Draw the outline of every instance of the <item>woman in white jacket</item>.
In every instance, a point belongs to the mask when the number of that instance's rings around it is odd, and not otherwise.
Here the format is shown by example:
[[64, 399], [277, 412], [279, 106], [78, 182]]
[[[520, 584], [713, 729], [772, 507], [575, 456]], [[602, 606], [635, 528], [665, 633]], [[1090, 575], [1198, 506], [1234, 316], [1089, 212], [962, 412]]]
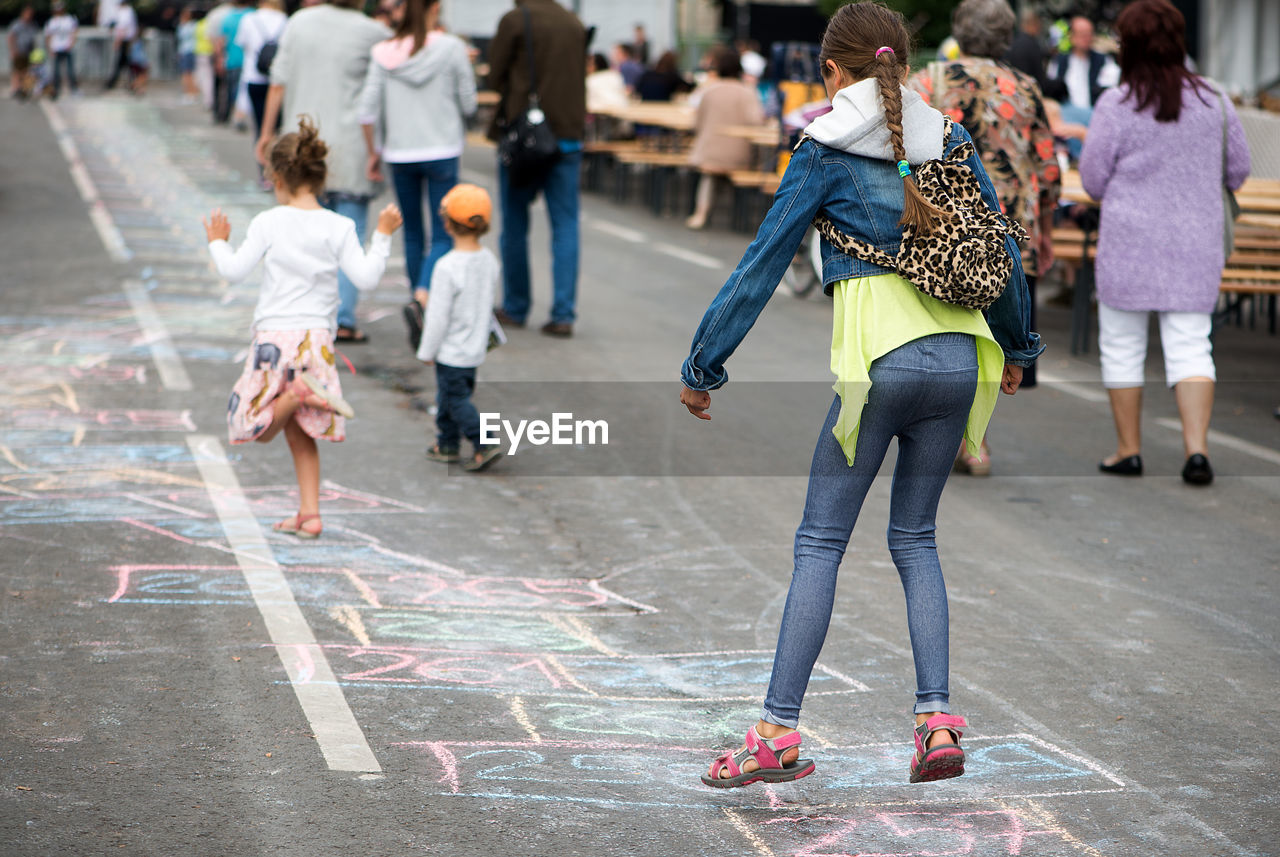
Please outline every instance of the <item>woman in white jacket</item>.
[[[404, 16], [392, 38], [375, 45], [357, 111], [368, 149], [368, 176], [381, 178], [381, 161], [390, 165], [397, 200], [404, 213], [406, 264], [411, 292], [416, 300], [407, 308], [411, 329], [419, 325], [434, 263], [453, 247], [437, 212], [444, 196], [457, 182], [459, 160], [464, 148], [465, 118], [476, 111], [476, 84], [466, 45], [461, 39], [435, 30], [439, 14], [439, 0], [405, 0]], [[430, 248], [425, 243], [424, 190], [430, 224]], [[375, 126], [382, 121], [383, 141], [381, 153], [375, 143]]]

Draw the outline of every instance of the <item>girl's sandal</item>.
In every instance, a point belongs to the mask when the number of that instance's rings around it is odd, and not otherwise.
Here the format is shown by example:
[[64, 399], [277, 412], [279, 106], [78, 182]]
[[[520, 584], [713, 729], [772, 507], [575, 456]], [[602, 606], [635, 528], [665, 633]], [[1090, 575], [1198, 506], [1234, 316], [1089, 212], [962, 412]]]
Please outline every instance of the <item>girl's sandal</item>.
[[[963, 717], [946, 714], [938, 714], [915, 727], [914, 736], [916, 751], [911, 763], [909, 782], [916, 783], [958, 777], [964, 774], [965, 755], [959, 744], [963, 729], [968, 727]], [[930, 736], [939, 731], [948, 731], [955, 741], [928, 747]]]
[[[781, 756], [789, 749], [798, 748], [802, 741], [800, 733], [793, 732], [774, 739], [764, 739], [753, 726], [746, 733], [745, 747], [719, 756], [711, 764], [708, 773], [700, 777], [705, 785], [716, 788], [732, 788], [744, 786], [760, 781], [774, 783], [794, 781], [812, 773], [816, 767], [813, 760], [800, 759], [785, 765], [780, 762]], [[758, 766], [756, 770], [745, 772], [741, 769], [748, 759], [754, 759]], [[728, 773], [729, 777], [723, 777], [722, 773]]]
[[[306, 514], [300, 512], [296, 515], [279, 522], [272, 527], [273, 531], [279, 533], [293, 535], [298, 538], [309, 540], [318, 538], [322, 532], [323, 527], [318, 513]], [[306, 529], [305, 525], [313, 521], [317, 523], [314, 529]]]

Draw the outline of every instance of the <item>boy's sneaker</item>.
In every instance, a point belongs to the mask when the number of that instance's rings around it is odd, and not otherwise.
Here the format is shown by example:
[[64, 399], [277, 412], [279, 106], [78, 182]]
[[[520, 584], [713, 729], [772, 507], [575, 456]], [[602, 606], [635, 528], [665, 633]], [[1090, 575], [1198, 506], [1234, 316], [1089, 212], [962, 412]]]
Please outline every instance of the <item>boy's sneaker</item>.
[[403, 315], [408, 328], [408, 342], [416, 354], [421, 341], [424, 325], [424, 311], [422, 306], [415, 298], [403, 307]]
[[443, 448], [438, 445], [434, 445], [427, 450], [426, 455], [428, 460], [444, 463], [455, 463], [459, 461], [461, 457], [458, 447], [445, 447]]
[[347, 418], [353, 418], [355, 413], [351, 405], [339, 395], [331, 392], [316, 377], [304, 372], [299, 375], [302, 381], [313, 394], [324, 401], [332, 411]]

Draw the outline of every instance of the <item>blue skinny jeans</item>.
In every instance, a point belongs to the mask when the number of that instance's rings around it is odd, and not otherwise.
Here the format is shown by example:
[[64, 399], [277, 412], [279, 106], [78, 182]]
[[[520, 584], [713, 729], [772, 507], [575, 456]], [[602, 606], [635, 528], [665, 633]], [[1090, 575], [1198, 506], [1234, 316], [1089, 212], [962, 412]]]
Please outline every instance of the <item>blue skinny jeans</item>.
[[797, 728], [802, 700], [830, 624], [838, 571], [865, 497], [895, 436], [898, 440], [898, 454], [892, 481], [888, 545], [904, 588], [917, 683], [915, 712], [949, 712], [948, 610], [946, 592], [935, 541], [935, 516], [970, 410], [977, 384], [977, 354], [972, 336], [949, 332], [917, 339], [877, 359], [869, 369], [872, 385], [861, 418], [854, 465], [850, 466], [832, 432], [841, 406], [837, 396], [827, 416], [814, 453], [804, 513], [795, 539], [793, 576], [784, 609], [772, 674], [761, 718], [766, 722]]
[[[453, 239], [446, 233], [440, 210], [443, 198], [458, 182], [459, 158], [409, 163], [394, 163], [390, 165], [395, 193], [404, 218], [404, 243], [406, 258], [406, 269], [411, 293], [416, 289], [429, 289], [431, 276], [435, 263], [453, 248]], [[429, 221], [430, 248], [427, 252], [426, 225]], [[427, 209], [427, 218], [423, 216], [424, 201]]]

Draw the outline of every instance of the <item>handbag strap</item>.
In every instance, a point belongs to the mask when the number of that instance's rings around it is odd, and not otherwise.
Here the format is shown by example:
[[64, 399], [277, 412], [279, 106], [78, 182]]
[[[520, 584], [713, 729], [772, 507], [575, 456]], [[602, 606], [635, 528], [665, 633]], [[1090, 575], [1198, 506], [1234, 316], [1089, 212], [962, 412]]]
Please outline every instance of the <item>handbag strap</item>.
[[522, 5], [521, 9], [524, 23], [525, 39], [525, 47], [529, 62], [530, 84], [530, 90], [529, 99], [531, 108], [535, 109], [539, 108], [539, 100], [537, 84], [536, 65], [535, 61], [531, 19], [531, 13], [526, 5]]
[[1228, 119], [1225, 96], [1222, 90], [1217, 90], [1222, 118], [1222, 162], [1221, 175], [1223, 187], [1226, 187], [1227, 181], [1227, 173]]

